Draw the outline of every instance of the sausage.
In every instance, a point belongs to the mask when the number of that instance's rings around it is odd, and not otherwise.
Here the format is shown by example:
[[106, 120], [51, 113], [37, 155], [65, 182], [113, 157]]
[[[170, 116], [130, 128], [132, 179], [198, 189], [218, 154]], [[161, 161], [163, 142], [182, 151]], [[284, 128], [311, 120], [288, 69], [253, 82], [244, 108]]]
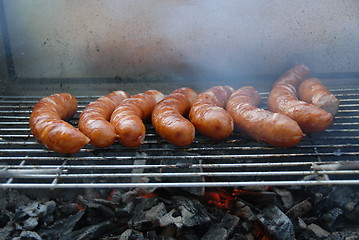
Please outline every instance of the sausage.
[[224, 108], [228, 99], [234, 90], [232, 87], [226, 86], [215, 86], [199, 94], [195, 100], [191, 108], [189, 115], [190, 120], [198, 131], [203, 135], [211, 139], [216, 140], [222, 140], [230, 136], [233, 131], [234, 125], [233, 120], [231, 116]]
[[156, 104], [164, 98], [164, 96], [162, 93], [155, 90], [149, 90], [147, 91], [136, 95], [131, 97], [124, 100], [118, 105], [114, 111], [111, 116], [110, 122], [115, 128], [116, 134], [118, 135], [118, 139], [121, 145], [128, 147], [136, 147], [142, 144], [145, 137], [146, 129], [143, 121], [149, 119]]
[[186, 146], [192, 143], [195, 137], [195, 128], [191, 122], [183, 116], [187, 115], [197, 95], [195, 91], [189, 88], [181, 88], [174, 91], [157, 104], [152, 113], [152, 124], [158, 134], [164, 139], [170, 143], [176, 146]]
[[68, 93], [61, 93], [59, 94], [55, 94], [41, 99], [34, 107], [29, 119], [30, 128], [34, 136], [39, 142], [44, 144], [48, 148], [59, 153], [70, 154], [76, 153], [91, 140], [83, 134], [83, 133], [64, 120], [71, 118], [77, 112], [77, 101], [74, 96]]
[[107, 147], [111, 145], [115, 142], [117, 136], [113, 125], [109, 121], [112, 113], [119, 104], [126, 98], [130, 97], [130, 95], [123, 91], [115, 91], [105, 96], [97, 99], [97, 100], [88, 104], [82, 112], [79, 119], [79, 130], [83, 132], [86, 136], [90, 138], [90, 142], [93, 146], [101, 148]]
[[268, 97], [268, 106], [271, 111], [281, 113], [296, 121], [304, 133], [313, 133], [322, 131], [329, 127], [332, 123], [332, 115], [329, 113], [313, 105], [303, 101], [298, 100], [297, 95], [297, 91], [296, 89], [309, 73], [309, 69], [303, 65], [297, 65], [289, 70], [275, 82], [271, 91]]
[[329, 91], [318, 78], [309, 78], [301, 83], [298, 90], [298, 94], [300, 99], [306, 102], [311, 103], [324, 110], [332, 114], [333, 117], [338, 111], [340, 101], [336, 98], [334, 94]]
[[260, 105], [261, 100], [260, 96], [255, 88], [250, 86], [246, 86], [237, 90], [232, 94], [227, 103], [226, 108], [229, 113], [232, 117], [236, 128], [246, 135], [260, 142], [264, 142], [273, 146], [286, 147], [290, 147], [295, 145], [303, 138], [303, 133], [297, 122], [286, 116], [279, 113], [274, 113], [257, 107]]

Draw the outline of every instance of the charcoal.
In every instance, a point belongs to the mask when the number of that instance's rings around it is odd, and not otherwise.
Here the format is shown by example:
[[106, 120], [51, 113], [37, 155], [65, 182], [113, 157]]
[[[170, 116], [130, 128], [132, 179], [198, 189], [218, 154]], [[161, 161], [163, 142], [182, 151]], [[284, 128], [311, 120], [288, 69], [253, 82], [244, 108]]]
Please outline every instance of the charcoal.
[[299, 217], [297, 219], [297, 225], [296, 223], [297, 228], [296, 229], [300, 231], [305, 230], [307, 227], [307, 225], [304, 221], [304, 220]]
[[359, 192], [355, 191], [354, 192], [352, 188], [345, 186], [336, 186], [332, 192], [328, 195], [328, 199], [330, 202], [332, 207], [341, 207], [348, 211], [352, 211], [359, 200]]
[[138, 231], [130, 229], [127, 229], [127, 230], [123, 232], [119, 238], [119, 240], [145, 240], [144, 236]]
[[59, 206], [58, 205], [57, 214], [60, 216], [67, 216], [75, 214], [79, 209], [77, 204], [75, 203], [64, 203]]
[[34, 218], [45, 215], [47, 210], [47, 209], [46, 205], [41, 204], [37, 202], [33, 202], [33, 203], [27, 206], [19, 206], [15, 213], [14, 218], [15, 221], [19, 221], [24, 220], [29, 217], [34, 217]]
[[318, 239], [322, 239], [326, 238], [330, 236], [330, 233], [326, 231], [319, 226], [315, 224], [310, 224], [309, 226], [308, 224], [308, 229], [313, 233], [315, 234], [317, 240]]
[[20, 235], [20, 237], [16, 237], [12, 239], [14, 240], [42, 240], [42, 239], [36, 232], [30, 231], [22, 231]]
[[167, 212], [164, 203], [160, 202], [159, 202], [157, 198], [141, 198], [137, 203], [136, 207], [135, 207], [133, 212], [133, 216], [128, 223], [133, 229], [141, 231], [148, 230], [152, 229], [159, 226], [160, 218], [166, 214]]
[[148, 238], [150, 240], [157, 240], [159, 238], [157, 232], [153, 230], [151, 230], [146, 233], [146, 238]]
[[0, 211], [0, 229], [6, 226], [10, 220], [10, 217], [7, 211], [3, 211], [5, 212]]
[[83, 216], [85, 212], [85, 210], [79, 210], [77, 213], [59, 221], [50, 227], [39, 232], [40, 236], [41, 236], [46, 239], [59, 239], [60, 236], [70, 233], [78, 222]]
[[122, 206], [115, 208], [115, 214], [116, 218], [129, 218], [130, 216], [130, 214], [134, 206], [133, 202], [129, 203], [124, 206]]
[[256, 206], [260, 208], [263, 207], [267, 207], [274, 206], [276, 202], [276, 194], [272, 192], [260, 191], [242, 191], [236, 194], [238, 198], [243, 200]]
[[24, 221], [23, 220], [23, 224], [22, 229], [27, 230], [33, 230], [38, 224], [38, 218], [34, 217], [31, 217], [29, 218]]
[[271, 236], [275, 239], [281, 240], [280, 239], [286, 240], [293, 239], [295, 238], [294, 227], [291, 221], [278, 207], [274, 206], [273, 207], [269, 207], [262, 209], [262, 211], [257, 215], [259, 222], [264, 230]]
[[0, 239], [9, 239], [6, 237], [10, 236], [10, 235], [14, 230], [14, 226], [10, 223], [5, 226], [1, 228], [0, 229]]
[[109, 234], [114, 231], [114, 229], [121, 227], [116, 223], [109, 220], [107, 221], [101, 222], [101, 223], [89, 226], [72, 232], [68, 232], [60, 237], [59, 240], [74, 240], [72, 239], [81, 240], [96, 240], [100, 238], [102, 236], [106, 234]]
[[187, 198], [180, 196], [176, 196], [172, 198], [176, 205], [177, 205], [183, 219], [183, 225], [189, 227], [200, 225], [207, 223], [211, 220], [210, 215], [202, 204], [197, 200], [191, 200]]
[[238, 223], [239, 222], [239, 218], [233, 215], [225, 215], [221, 221], [221, 222], [215, 224], [211, 226], [210, 230], [203, 236], [202, 240], [223, 240], [228, 239], [229, 235], [231, 235], [234, 229]]
[[254, 238], [252, 234], [248, 233], [245, 234], [241, 233], [235, 233], [231, 239], [229, 240], [254, 240]]
[[290, 218], [300, 217], [304, 215], [309, 212], [312, 208], [312, 204], [307, 200], [305, 200], [301, 202], [292, 207], [291, 209], [286, 212], [286, 215]]
[[171, 225], [164, 227], [162, 231], [160, 232], [159, 237], [161, 239], [169, 239], [174, 238], [176, 237], [177, 229], [175, 226]]
[[321, 225], [325, 226], [326, 229], [332, 229], [330, 230], [336, 229], [335, 223], [339, 217], [343, 215], [344, 211], [340, 208], [334, 208], [332, 209], [326, 213], [323, 214], [319, 221], [320, 221]]
[[102, 202], [95, 202], [94, 200], [85, 198], [84, 196], [80, 195], [79, 195], [77, 199], [77, 200], [81, 206], [89, 209], [94, 212], [95, 212], [95, 215], [100, 216], [108, 217], [111, 218], [115, 217], [115, 213], [114, 210], [107, 206], [102, 204]]
[[291, 192], [285, 189], [281, 189], [281, 188], [274, 187], [273, 189], [276, 194], [279, 195], [283, 205], [283, 208], [286, 210], [291, 209], [289, 208], [293, 207], [294, 203], [293, 197]]
[[241, 219], [246, 220], [252, 220], [255, 216], [255, 215], [250, 207], [243, 202], [241, 201], [236, 201], [236, 210], [235, 214], [241, 218]]
[[359, 203], [350, 211], [345, 213], [345, 217], [351, 221], [356, 222], [358, 223], [359, 221], [359, 217], [358, 219], [359, 213]]
[[174, 203], [176, 207], [166, 214], [160, 218], [160, 224], [163, 226], [167, 226], [173, 224], [177, 226], [178, 228], [182, 228], [183, 226], [190, 227], [202, 225], [211, 221], [210, 215], [202, 204], [197, 200], [193, 200], [180, 196], [172, 197]]

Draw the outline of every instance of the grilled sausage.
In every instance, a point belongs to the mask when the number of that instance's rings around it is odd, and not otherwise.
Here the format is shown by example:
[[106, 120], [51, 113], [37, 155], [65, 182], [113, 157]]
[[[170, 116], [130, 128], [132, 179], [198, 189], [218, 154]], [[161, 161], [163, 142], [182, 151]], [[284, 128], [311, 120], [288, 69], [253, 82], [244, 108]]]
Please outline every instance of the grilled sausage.
[[307, 103], [303, 101], [299, 101], [297, 97], [297, 91], [296, 89], [309, 73], [309, 69], [303, 65], [297, 65], [289, 70], [275, 82], [271, 91], [268, 97], [268, 106], [271, 111], [281, 113], [295, 120], [301, 128], [304, 133], [313, 133], [322, 131], [329, 127], [332, 123], [332, 115], [329, 113], [319, 108], [312, 104]]
[[306, 102], [311, 103], [324, 110], [330, 113], [331, 113], [333, 117], [338, 111], [339, 105], [339, 101], [334, 95], [334, 94], [329, 91], [318, 78], [309, 78], [301, 83], [298, 90], [298, 94], [300, 99]]
[[30, 128], [34, 136], [39, 142], [44, 144], [46, 147], [59, 153], [72, 154], [77, 152], [90, 141], [83, 133], [64, 120], [71, 118], [77, 112], [77, 102], [74, 96], [68, 93], [62, 93], [58, 94], [54, 94], [48, 97], [42, 98], [34, 107], [29, 119]]
[[118, 104], [119, 104], [126, 98], [130, 97], [130, 95], [123, 91], [115, 91], [105, 96], [98, 98], [95, 102], [90, 102], [82, 112], [80, 116], [79, 123], [78, 125], [80, 130], [88, 137], [92, 140], [90, 142], [93, 146], [102, 148], [107, 147], [111, 145], [115, 142], [117, 136], [113, 125], [109, 121], [112, 113]]
[[111, 116], [110, 122], [114, 125], [116, 133], [118, 137], [119, 142], [124, 146], [129, 147], [136, 147], [142, 144], [144, 140], [146, 131], [145, 125], [143, 124], [143, 120], [149, 119], [156, 104], [164, 98], [163, 94], [155, 90], [150, 90], [136, 95], [131, 97], [124, 100], [118, 105], [114, 111]]
[[206, 91], [199, 94], [195, 100], [191, 108], [189, 116], [190, 120], [198, 131], [203, 135], [211, 139], [216, 140], [222, 140], [230, 136], [233, 131], [234, 126], [232, 117], [230, 115], [224, 108], [228, 99], [233, 92], [233, 88], [226, 86], [215, 86]]
[[229, 113], [233, 118], [235, 127], [243, 133], [257, 141], [264, 142], [273, 146], [288, 147], [296, 145], [303, 137], [302, 131], [297, 122], [286, 116], [279, 113], [274, 113], [257, 107], [260, 105], [261, 100], [260, 96], [255, 88], [250, 86], [246, 86], [237, 90], [232, 94], [227, 103], [226, 108]]
[[170, 143], [176, 146], [184, 146], [188, 145], [192, 143], [195, 137], [195, 129], [192, 123], [183, 116], [187, 115], [192, 105], [194, 100], [197, 96], [197, 93], [193, 90], [189, 88], [181, 88], [174, 91], [157, 104], [153, 111], [152, 116], [152, 124], [156, 131], [162, 138], [166, 140]]

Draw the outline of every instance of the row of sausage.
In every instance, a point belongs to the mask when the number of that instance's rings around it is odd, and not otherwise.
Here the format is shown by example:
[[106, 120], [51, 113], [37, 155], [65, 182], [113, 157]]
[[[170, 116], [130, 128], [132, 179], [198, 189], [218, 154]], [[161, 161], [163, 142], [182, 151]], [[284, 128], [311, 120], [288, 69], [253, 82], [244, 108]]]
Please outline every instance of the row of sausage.
[[187, 146], [194, 140], [196, 131], [210, 139], [221, 140], [230, 136], [235, 128], [244, 134], [258, 141], [281, 147], [290, 147], [295, 145], [301, 140], [305, 133], [313, 133], [323, 131], [331, 125], [339, 106], [339, 100], [316, 78], [307, 78], [310, 72], [309, 68], [304, 65], [295, 65], [284, 74], [274, 83], [268, 98], [268, 110], [259, 108], [261, 97], [253, 86], [246, 86], [236, 90], [229, 86], [215, 86], [199, 94], [189, 88], [180, 88], [165, 96], [159, 91], [151, 90], [132, 96], [123, 91], [115, 91], [88, 104], [82, 112], [79, 119], [78, 129], [65, 121], [73, 116], [77, 110], [77, 102], [74, 96], [68, 93], [55, 94], [41, 99], [35, 106], [30, 117], [30, 128], [35, 138], [48, 148], [57, 152], [68, 154], [76, 153], [88, 143], [101, 148], [110, 146], [118, 139], [119, 143], [127, 147], [137, 147], [143, 143], [146, 131], [143, 121], [150, 120], [159, 136], [175, 146]]

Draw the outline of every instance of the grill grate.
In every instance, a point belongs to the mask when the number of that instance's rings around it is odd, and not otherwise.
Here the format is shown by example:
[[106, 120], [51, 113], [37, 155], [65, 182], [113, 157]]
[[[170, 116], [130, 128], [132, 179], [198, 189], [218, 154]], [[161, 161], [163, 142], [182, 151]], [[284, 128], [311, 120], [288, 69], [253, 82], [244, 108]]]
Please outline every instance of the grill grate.
[[[341, 102], [339, 110], [332, 126], [324, 132], [305, 137], [295, 148], [278, 148], [255, 142], [236, 133], [225, 141], [213, 142], [198, 135], [191, 146], [182, 148], [174, 147], [159, 138], [152, 127], [148, 124], [145, 144], [135, 149], [124, 148], [117, 143], [107, 149], [97, 149], [88, 145], [78, 153], [70, 156], [52, 152], [36, 142], [29, 129], [28, 122], [32, 107], [41, 98], [30, 96], [0, 96], [0, 187], [5, 188], [109, 188], [132, 187], [199, 187], [232, 186], [311, 185], [359, 184], [359, 89], [355, 88], [331, 89]], [[70, 122], [76, 126], [79, 114], [86, 104], [100, 96], [78, 96], [79, 111]], [[268, 93], [262, 93], [262, 98], [266, 99]]]

